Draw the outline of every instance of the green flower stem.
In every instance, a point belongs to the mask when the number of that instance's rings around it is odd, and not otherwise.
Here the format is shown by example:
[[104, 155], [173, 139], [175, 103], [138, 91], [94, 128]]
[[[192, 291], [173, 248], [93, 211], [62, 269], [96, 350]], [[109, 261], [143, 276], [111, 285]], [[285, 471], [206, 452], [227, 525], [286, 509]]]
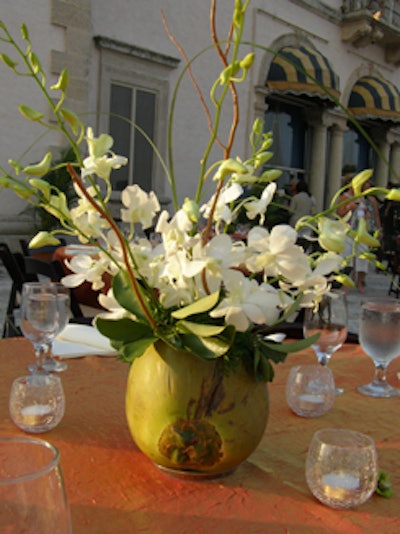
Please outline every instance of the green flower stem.
[[85, 197], [96, 210], [108, 223], [113, 231], [114, 231], [121, 246], [124, 261], [131, 284], [137, 300], [149, 324], [154, 330], [158, 330], [159, 328], [157, 324], [154, 320], [150, 311], [144, 301], [140, 292], [137, 281], [130, 264], [125, 240], [120, 230], [115, 222], [108, 214], [105, 210], [100, 207], [88, 193], [82, 184], [78, 176], [72, 166], [68, 162], [67, 167], [72, 179]]

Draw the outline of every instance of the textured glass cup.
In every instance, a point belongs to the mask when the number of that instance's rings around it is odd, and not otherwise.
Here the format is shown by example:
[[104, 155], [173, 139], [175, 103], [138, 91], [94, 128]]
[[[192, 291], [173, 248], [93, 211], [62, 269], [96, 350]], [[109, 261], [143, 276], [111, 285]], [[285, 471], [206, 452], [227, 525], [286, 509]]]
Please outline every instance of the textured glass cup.
[[9, 400], [9, 410], [11, 418], [16, 425], [26, 432], [33, 433], [47, 432], [57, 426], [64, 416], [65, 408], [65, 400], [64, 393], [61, 381], [59, 377], [54, 375], [36, 374], [20, 377], [14, 380], [11, 389]]
[[333, 374], [328, 367], [324, 367], [318, 364], [310, 364], [308, 365], [299, 365], [291, 368], [286, 385], [286, 395], [287, 403], [294, 413], [300, 416], [307, 417], [317, 417], [322, 415], [332, 408], [336, 394]]
[[59, 452], [55, 447], [45, 441], [33, 438], [23, 437], [2, 437], [0, 443], [0, 531], [9, 534], [33, 533], [48, 534], [68, 534], [72, 533], [70, 517], [59, 461]]
[[368, 436], [355, 431], [342, 429], [323, 429], [315, 433], [310, 444], [306, 462], [306, 479], [309, 487], [314, 496], [324, 504], [337, 509], [343, 509], [354, 508], [362, 504], [369, 499], [376, 489], [378, 477], [378, 463], [376, 450], [373, 440]]

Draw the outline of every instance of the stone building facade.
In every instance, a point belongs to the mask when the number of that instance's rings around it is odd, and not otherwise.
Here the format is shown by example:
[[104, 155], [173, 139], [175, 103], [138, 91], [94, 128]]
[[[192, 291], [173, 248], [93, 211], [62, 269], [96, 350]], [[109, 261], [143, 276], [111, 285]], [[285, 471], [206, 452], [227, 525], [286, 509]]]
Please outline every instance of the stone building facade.
[[[340, 186], [343, 166], [347, 164], [359, 169], [372, 166], [376, 183], [400, 182], [400, 0], [329, 0], [251, 0], [246, 21], [243, 54], [254, 49], [256, 56], [255, 65], [246, 81], [239, 88], [241, 120], [233, 153], [244, 158], [249, 150], [248, 137], [254, 117], [262, 117], [275, 135], [273, 165], [282, 168], [281, 187], [293, 176], [305, 177], [320, 209]], [[123, 115], [140, 124], [157, 145], [162, 156], [167, 158], [168, 122], [176, 84], [186, 63], [168, 35], [166, 27], [190, 58], [209, 44], [209, 2], [188, 0], [135, 0], [36, 0], [33, 8], [31, 0], [3, 0], [1, 17], [15, 35], [21, 22], [27, 23], [33, 43], [52, 84], [64, 67], [68, 67], [70, 74], [68, 105], [98, 132], [107, 131], [115, 137], [115, 151], [129, 156], [130, 167], [115, 176], [115, 190], [135, 181], [148, 189], [154, 189], [168, 204], [168, 183], [162, 166], [137, 131], [117, 116]], [[4, 65], [0, 65], [0, 123], [2, 131], [0, 162], [5, 169], [8, 158], [20, 158], [24, 164], [38, 161], [49, 147], [55, 152], [64, 145], [55, 134], [39, 138], [40, 129], [18, 117], [17, 107], [21, 102], [47, 113], [47, 108], [36, 89], [11, 75]], [[190, 79], [186, 75], [180, 84], [174, 111], [174, 164], [180, 200], [193, 195], [203, 152], [208, 140], [207, 120]], [[24, 203], [3, 189], [0, 196], [0, 234], [5, 240], [32, 233], [32, 222], [24, 211]], [[222, 68], [215, 54], [210, 49], [193, 61], [192, 68], [208, 104], [208, 90]], [[218, 37], [223, 41], [228, 31], [234, 0], [217, 0]], [[368, 139], [358, 129], [355, 120], [360, 124]], [[214, 152], [216, 160], [222, 155]]]

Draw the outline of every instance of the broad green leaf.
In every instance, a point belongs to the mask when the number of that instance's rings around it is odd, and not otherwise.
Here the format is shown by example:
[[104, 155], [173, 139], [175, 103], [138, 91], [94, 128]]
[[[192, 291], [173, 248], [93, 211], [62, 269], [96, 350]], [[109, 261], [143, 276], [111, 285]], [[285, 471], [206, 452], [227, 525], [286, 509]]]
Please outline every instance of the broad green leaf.
[[184, 319], [190, 316], [206, 312], [210, 310], [217, 304], [219, 297], [219, 291], [211, 294], [185, 307], [175, 311], [171, 314], [173, 318], [178, 319]]
[[315, 334], [314, 336], [308, 337], [294, 342], [280, 343], [275, 343], [271, 341], [262, 340], [261, 342], [262, 346], [269, 350], [286, 354], [297, 352], [306, 348], [312, 345], [320, 336], [320, 334]]
[[153, 337], [146, 338], [142, 338], [134, 342], [130, 343], [124, 345], [119, 349], [121, 357], [124, 361], [131, 362], [136, 358], [142, 356], [143, 354], [150, 345], [155, 342], [157, 338]]
[[230, 349], [230, 344], [224, 339], [220, 337], [208, 338], [201, 338], [195, 335], [188, 334], [181, 336], [184, 348], [204, 359], [209, 360], [215, 359], [224, 355]]
[[121, 341], [125, 343], [140, 340], [141, 338], [150, 337], [153, 335], [153, 331], [149, 325], [144, 323], [140, 323], [128, 318], [114, 319], [116, 320], [97, 317], [95, 321], [96, 328], [105, 336], [111, 339]]
[[138, 319], [147, 323], [147, 321], [143, 311], [137, 299], [134, 291], [131, 284], [127, 272], [122, 270], [113, 278], [113, 289], [114, 295], [118, 303], [125, 309], [136, 316]]
[[226, 326], [224, 325], [220, 326], [214, 325], [204, 324], [187, 321], [182, 320], [177, 323], [176, 326], [177, 331], [181, 333], [190, 333], [196, 335], [200, 337], [208, 337], [215, 336], [221, 334], [225, 330]]

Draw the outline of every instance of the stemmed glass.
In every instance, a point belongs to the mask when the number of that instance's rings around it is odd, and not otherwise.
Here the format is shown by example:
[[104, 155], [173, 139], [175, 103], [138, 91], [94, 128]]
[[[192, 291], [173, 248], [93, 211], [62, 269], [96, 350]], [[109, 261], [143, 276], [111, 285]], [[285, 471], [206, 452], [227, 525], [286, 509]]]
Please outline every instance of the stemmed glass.
[[21, 303], [21, 311], [20, 324], [22, 333], [33, 344], [36, 358], [36, 365], [33, 370], [33, 373], [47, 373], [43, 366], [44, 358], [48, 348], [48, 344], [52, 342], [58, 330], [59, 322], [59, 317], [57, 299], [57, 291], [54, 284], [45, 282], [29, 282], [23, 284]]
[[[306, 309], [303, 326], [304, 337], [310, 337], [316, 334], [320, 334], [319, 338], [311, 345], [320, 364], [326, 366], [328, 365], [332, 355], [342, 346], [347, 336], [347, 303], [345, 293], [338, 291], [331, 291], [330, 293], [323, 296], [322, 299], [316, 307]], [[343, 388], [336, 388], [336, 395], [341, 395], [343, 392]]]
[[[60, 283], [54, 283], [57, 293], [58, 324], [58, 327], [54, 337], [61, 333], [69, 322], [70, 308], [70, 296], [69, 289]], [[47, 344], [47, 354], [43, 364], [44, 370], [51, 372], [60, 372], [66, 370], [68, 366], [67, 363], [56, 360], [52, 351], [52, 339]]]
[[358, 387], [358, 391], [365, 395], [376, 397], [394, 397], [400, 395], [400, 390], [393, 387], [387, 382], [386, 375], [386, 370], [390, 362], [395, 358], [400, 355], [400, 302], [393, 298], [385, 297], [370, 298], [362, 304], [359, 333], [359, 341], [362, 348], [373, 361], [375, 365], [375, 377], [371, 383]]

